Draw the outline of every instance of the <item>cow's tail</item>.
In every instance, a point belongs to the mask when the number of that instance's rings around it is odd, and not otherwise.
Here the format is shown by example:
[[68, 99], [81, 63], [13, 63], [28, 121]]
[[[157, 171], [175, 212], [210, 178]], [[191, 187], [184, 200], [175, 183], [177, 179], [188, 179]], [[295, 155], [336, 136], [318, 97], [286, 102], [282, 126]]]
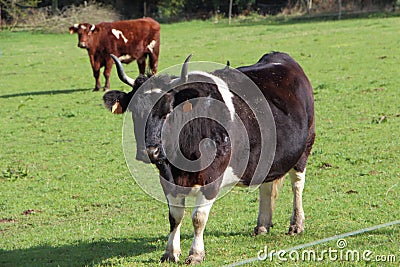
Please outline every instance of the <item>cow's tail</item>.
[[152, 75], [156, 74], [156, 68], [154, 67], [156, 63], [152, 54], [153, 53], [146, 53], [146, 57], [148, 57], [147, 71], [146, 76], [149, 77], [154, 76]]
[[146, 55], [148, 58], [148, 65], [147, 76], [150, 76], [154, 74], [152, 68], [154, 65], [154, 61], [152, 56], [151, 53], [147, 53]]

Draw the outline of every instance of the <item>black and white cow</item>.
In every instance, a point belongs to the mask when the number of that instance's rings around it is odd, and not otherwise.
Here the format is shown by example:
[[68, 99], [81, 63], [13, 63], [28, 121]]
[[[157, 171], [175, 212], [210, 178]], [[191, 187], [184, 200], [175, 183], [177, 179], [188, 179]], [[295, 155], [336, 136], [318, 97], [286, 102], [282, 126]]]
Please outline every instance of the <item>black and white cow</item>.
[[[312, 86], [299, 64], [287, 54], [276, 52], [264, 55], [255, 65], [237, 68], [234, 72], [229, 67], [212, 72], [187, 72], [187, 62], [183, 65], [181, 78], [161, 77], [150, 82], [149, 89], [137, 98], [141, 99], [131, 106], [137, 143], [145, 143], [144, 147], [139, 147], [137, 152], [143, 154], [144, 148], [152, 164], [156, 164], [160, 173], [160, 181], [169, 205], [170, 233], [165, 253], [160, 260], [177, 262], [180, 254], [180, 229], [183, 217], [186, 197], [190, 195], [197, 199], [192, 215], [194, 230], [194, 239], [186, 263], [198, 263], [204, 260], [205, 254], [203, 239], [203, 234], [210, 210], [221, 189], [233, 181], [242, 185], [250, 185], [257, 171], [262, 151], [262, 135], [267, 129], [261, 128], [254, 110], [250, 109], [251, 103], [246, 102], [236, 93], [231, 90], [232, 86], [240, 86], [243, 74], [251, 80], [261, 92], [264, 99], [256, 99], [256, 101], [267, 101], [273, 118], [276, 135], [275, 148], [268, 171], [262, 174], [259, 186], [259, 211], [257, 224], [254, 230], [255, 235], [269, 232], [272, 222], [272, 217], [279, 184], [287, 173], [290, 177], [294, 196], [293, 203], [293, 210], [288, 233], [295, 234], [304, 231], [305, 218], [302, 203], [302, 196], [305, 180], [306, 165], [315, 137], [314, 104]], [[105, 104], [111, 110], [123, 112], [128, 108], [128, 103], [140, 85], [138, 81], [129, 94], [116, 91], [109, 92], [104, 95]], [[247, 133], [248, 147], [248, 159], [243, 170], [239, 170], [237, 162], [230, 159], [241, 152], [237, 143], [240, 137], [235, 137], [235, 129], [240, 129], [239, 124], [243, 125]], [[183, 113], [198, 112], [214, 116], [217, 111], [220, 121], [227, 122], [223, 125], [217, 121], [201, 116], [186, 122], [177, 136], [172, 128], [179, 123], [179, 116], [173, 116], [174, 110], [183, 109]], [[176, 166], [169, 153], [175, 149], [191, 162], [200, 161], [199, 168], [193, 171]], [[203, 151], [212, 150], [213, 160], [202, 165]], [[172, 149], [162, 140], [166, 137], [177, 138], [177, 143]], [[116, 61], [120, 79], [129, 84], [121, 65]], [[157, 97], [157, 101], [150, 107], [145, 107], [149, 96]], [[224, 107], [213, 108], [215, 101], [221, 102]], [[146, 108], [149, 114], [143, 118], [143, 112]]]

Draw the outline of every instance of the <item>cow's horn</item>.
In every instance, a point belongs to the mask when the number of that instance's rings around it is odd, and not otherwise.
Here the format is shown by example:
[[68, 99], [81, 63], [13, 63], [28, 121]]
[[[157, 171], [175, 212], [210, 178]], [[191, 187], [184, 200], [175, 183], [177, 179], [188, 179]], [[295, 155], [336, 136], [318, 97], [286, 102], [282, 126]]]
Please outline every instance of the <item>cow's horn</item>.
[[95, 25], [93, 23], [90, 29], [90, 31], [94, 31], [95, 27]]
[[180, 78], [175, 79], [170, 83], [171, 87], [174, 87], [184, 83], [187, 82], [188, 78], [188, 63], [190, 60], [192, 56], [192, 54], [190, 54], [186, 59], [183, 64], [181, 71], [181, 74]]
[[115, 55], [111, 54], [110, 55], [114, 61], [116, 65], [118, 76], [121, 81], [130, 86], [133, 87], [135, 80], [127, 76], [124, 70], [120, 61]]
[[181, 79], [184, 83], [185, 82], [188, 80], [188, 63], [190, 60], [192, 56], [192, 54], [190, 54], [185, 60], [182, 67], [181, 74]]

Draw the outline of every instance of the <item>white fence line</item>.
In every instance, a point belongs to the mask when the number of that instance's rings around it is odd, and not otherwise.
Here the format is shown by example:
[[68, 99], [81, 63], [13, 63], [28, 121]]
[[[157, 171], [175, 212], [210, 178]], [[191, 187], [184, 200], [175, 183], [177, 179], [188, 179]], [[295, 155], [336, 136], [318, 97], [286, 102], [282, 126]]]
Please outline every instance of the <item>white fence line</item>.
[[[322, 239], [308, 243], [292, 247], [285, 250], [284, 251], [288, 252], [296, 250], [300, 250], [309, 247], [335, 240], [368, 232], [400, 224], [400, 220], [390, 222], [370, 227], [361, 229], [354, 231]], [[258, 261], [260, 261], [259, 257], [255, 257], [253, 258], [249, 258], [249, 259], [234, 263], [225, 266], [228, 267], [232, 267], [239, 266], [251, 263]], [[268, 257], [272, 257], [274, 255], [268, 255]]]

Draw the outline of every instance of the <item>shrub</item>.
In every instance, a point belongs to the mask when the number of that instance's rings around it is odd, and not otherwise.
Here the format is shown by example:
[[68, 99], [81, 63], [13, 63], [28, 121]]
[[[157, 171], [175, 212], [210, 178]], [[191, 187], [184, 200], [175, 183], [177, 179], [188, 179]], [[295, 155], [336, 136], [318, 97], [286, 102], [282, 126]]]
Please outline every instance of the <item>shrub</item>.
[[25, 29], [36, 30], [51, 33], [65, 33], [72, 24], [86, 22], [94, 24], [104, 21], [114, 21], [120, 19], [120, 15], [112, 7], [94, 3], [93, 4], [77, 6], [67, 6], [60, 10], [58, 10], [54, 13], [51, 6], [40, 8], [30, 8], [24, 11], [25, 16], [20, 16], [15, 20], [18, 22], [8, 26], [11, 30], [18, 29]]
[[[10, 28], [14, 28], [19, 22], [24, 20], [25, 19], [30, 16], [30, 12], [29, 11], [33, 8], [37, 7], [37, 6], [40, 1], [41, 0], [0, 0], [0, 5], [2, 13], [6, 14], [6, 19], [3, 20], [5, 21]], [[1, 21], [0, 20], [1, 24], [3, 24], [3, 21]]]

